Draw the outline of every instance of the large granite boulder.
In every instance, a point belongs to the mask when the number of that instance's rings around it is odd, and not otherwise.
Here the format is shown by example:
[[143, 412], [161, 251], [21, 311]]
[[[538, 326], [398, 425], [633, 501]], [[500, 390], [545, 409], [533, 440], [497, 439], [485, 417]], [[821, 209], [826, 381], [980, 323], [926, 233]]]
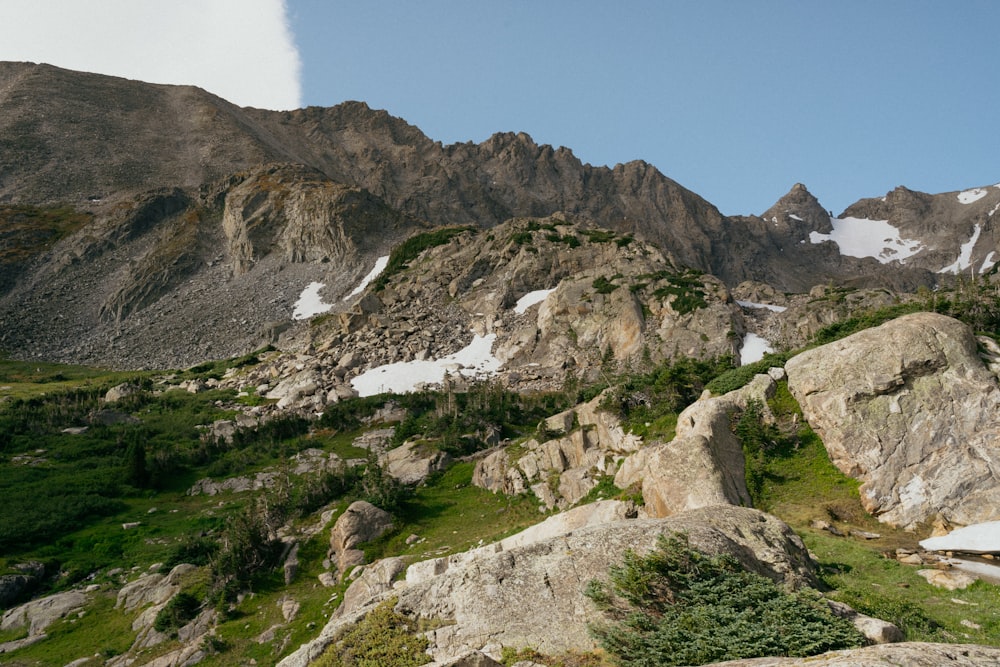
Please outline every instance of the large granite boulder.
[[338, 519], [331, 530], [330, 545], [331, 556], [340, 575], [345, 574], [350, 568], [364, 563], [364, 552], [356, 547], [362, 544], [378, 538], [393, 528], [393, 522], [391, 514], [365, 501], [356, 501], [350, 505]]
[[752, 509], [719, 505], [662, 519], [630, 519], [590, 525], [556, 535], [538, 534], [538, 540], [514, 541], [509, 549], [499, 543], [475, 550], [474, 555], [459, 554], [431, 563], [411, 566], [404, 581], [382, 586], [383, 592], [372, 597], [364, 606], [339, 611], [316, 639], [279, 663], [285, 667], [302, 667], [322, 652], [340, 629], [357, 621], [380, 602], [391, 597], [397, 597], [396, 611], [423, 619], [440, 621], [445, 624], [426, 633], [430, 641], [429, 653], [439, 661], [472, 649], [497, 657], [503, 647], [521, 648], [530, 647], [544, 653], [556, 654], [570, 650], [587, 651], [597, 647], [586, 626], [602, 616], [583, 591], [590, 580], [606, 578], [611, 565], [620, 563], [627, 549], [643, 554], [655, 548], [659, 535], [685, 531], [692, 546], [710, 554], [730, 553], [749, 569], [791, 587], [816, 583], [813, 565], [801, 540], [782, 521]]
[[935, 313], [915, 313], [798, 355], [786, 364], [789, 388], [801, 406], [805, 417], [821, 437], [834, 464], [846, 474], [861, 480], [861, 500], [866, 509], [887, 524], [909, 528], [939, 516], [954, 525], [968, 525], [1000, 518], [1000, 392], [997, 381], [978, 358], [976, 341], [966, 324]]
[[741, 443], [732, 431], [732, 416], [754, 401], [766, 409], [766, 401], [775, 391], [775, 381], [768, 375], [761, 374], [745, 387], [718, 397], [704, 397], [689, 406], [679, 415], [674, 439], [665, 443], [653, 443], [625, 459], [614, 480], [618, 488], [627, 488], [640, 483], [646, 511], [650, 516], [662, 517], [688, 510], [719, 504], [751, 505], [751, 500], [745, 484], [745, 462]]

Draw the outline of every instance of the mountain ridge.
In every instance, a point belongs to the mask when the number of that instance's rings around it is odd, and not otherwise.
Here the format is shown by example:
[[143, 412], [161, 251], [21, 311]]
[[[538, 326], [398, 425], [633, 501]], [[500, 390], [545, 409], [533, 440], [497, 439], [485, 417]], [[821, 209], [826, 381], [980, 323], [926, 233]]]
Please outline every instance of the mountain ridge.
[[[716, 276], [732, 289], [748, 279], [782, 292], [804, 293], [821, 284], [913, 290], [949, 279], [942, 268], [986, 267], [998, 243], [993, 221], [1000, 188], [969, 204], [946, 195], [888, 194], [885, 202], [862, 200], [847, 212], [889, 220], [903, 236], [920, 240], [921, 250], [903, 262], [887, 262], [877, 254], [850, 257], [831, 235], [836, 224], [804, 186], [797, 185], [762, 216], [723, 216], [713, 204], [639, 160], [604, 168], [582, 163], [569, 148], [540, 145], [525, 133], [500, 132], [480, 143], [441, 144], [404, 120], [360, 102], [279, 112], [238, 107], [195, 87], [159, 85], [26, 63], [0, 63], [0, 206], [69, 207], [93, 220], [79, 228], [59, 223], [60, 234], [45, 245], [21, 251], [16, 262], [0, 263], [5, 289], [0, 295], [1, 346], [14, 355], [117, 365], [137, 363], [124, 352], [100, 353], [101, 347], [143, 350], [139, 358], [161, 365], [190, 364], [215, 356], [238, 354], [269, 342], [275, 327], [287, 327], [296, 295], [312, 281], [336, 290], [351, 283], [411, 233], [438, 225], [470, 225], [489, 230], [513, 218], [540, 218], [561, 214], [654, 244], [681, 265]], [[322, 192], [368, 192], [355, 220]], [[248, 246], [229, 233], [241, 229], [270, 230]], [[345, 236], [332, 247], [325, 224]], [[169, 341], [173, 354], [156, 353], [157, 341]], [[961, 253], [974, 234], [978, 234], [966, 260]], [[328, 243], [327, 250], [308, 249], [315, 242]]]

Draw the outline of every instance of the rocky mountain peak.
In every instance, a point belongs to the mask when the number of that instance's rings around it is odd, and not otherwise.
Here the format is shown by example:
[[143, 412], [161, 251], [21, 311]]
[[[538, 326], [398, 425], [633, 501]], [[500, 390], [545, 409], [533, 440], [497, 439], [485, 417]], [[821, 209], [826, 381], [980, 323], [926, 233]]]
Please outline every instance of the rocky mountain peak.
[[786, 229], [794, 236], [800, 235], [804, 238], [809, 232], [816, 231], [827, 234], [832, 228], [830, 221], [831, 214], [823, 207], [815, 196], [801, 183], [796, 183], [787, 194], [780, 198], [773, 206], [763, 213], [761, 217], [775, 225]]

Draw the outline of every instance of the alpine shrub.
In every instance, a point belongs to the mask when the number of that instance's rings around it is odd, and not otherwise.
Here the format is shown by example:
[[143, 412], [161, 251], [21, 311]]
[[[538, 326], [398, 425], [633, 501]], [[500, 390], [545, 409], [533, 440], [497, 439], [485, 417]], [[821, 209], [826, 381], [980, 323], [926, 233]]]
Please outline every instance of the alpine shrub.
[[591, 581], [585, 593], [603, 610], [610, 622], [591, 626], [591, 633], [623, 667], [660, 667], [674, 665], [697, 665], [726, 660], [770, 656], [805, 656], [862, 645], [865, 638], [847, 621], [834, 616], [824, 604], [804, 593], [788, 593], [765, 577], [746, 571], [733, 556], [709, 556], [691, 548], [684, 533], [660, 538], [657, 549], [644, 557], [628, 551], [622, 564], [609, 569], [609, 584]]

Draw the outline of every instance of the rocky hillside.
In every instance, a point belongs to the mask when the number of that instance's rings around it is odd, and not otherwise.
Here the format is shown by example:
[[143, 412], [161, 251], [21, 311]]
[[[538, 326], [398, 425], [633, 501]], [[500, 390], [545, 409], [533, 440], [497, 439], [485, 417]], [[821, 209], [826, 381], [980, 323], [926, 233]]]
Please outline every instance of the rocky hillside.
[[[767, 284], [780, 293], [805, 293], [818, 284], [912, 290], [962, 272], [989, 270], [996, 256], [993, 219], [1000, 201], [1000, 189], [990, 187], [932, 196], [899, 188], [880, 200], [861, 200], [836, 220], [799, 184], [761, 216], [728, 217], [648, 164], [636, 161], [610, 168], [582, 164], [569, 149], [538, 145], [525, 134], [500, 133], [479, 144], [441, 145], [402, 120], [358, 102], [286, 112], [239, 108], [196, 88], [156, 85], [26, 63], [0, 63], [0, 346], [15, 356], [91, 362], [131, 367], [185, 365], [261, 347], [289, 325], [297, 296], [313, 281], [335, 292], [355, 283], [372, 265], [417, 228], [464, 224], [487, 230], [517, 217], [545, 217], [556, 214], [654, 245], [677, 266], [716, 276], [731, 288], [748, 279]], [[857, 243], [858, 231], [868, 228], [887, 243]]]

